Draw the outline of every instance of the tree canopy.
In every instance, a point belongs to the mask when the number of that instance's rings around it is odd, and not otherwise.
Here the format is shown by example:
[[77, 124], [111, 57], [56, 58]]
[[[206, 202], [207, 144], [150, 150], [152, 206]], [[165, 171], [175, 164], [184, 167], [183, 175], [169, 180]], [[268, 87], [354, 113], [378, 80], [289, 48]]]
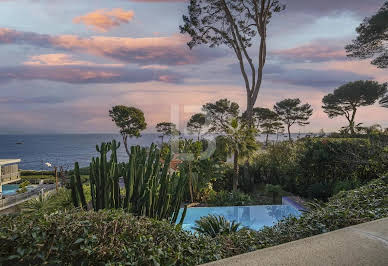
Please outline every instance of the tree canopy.
[[333, 91], [335, 92], [327, 94], [322, 100], [324, 112], [328, 114], [329, 118], [333, 118], [339, 116], [345, 116], [349, 123], [348, 130], [351, 134], [355, 134], [355, 118], [358, 107], [372, 105], [387, 92], [387, 84], [380, 84], [375, 81], [361, 81], [350, 82], [341, 86]]
[[214, 103], [208, 103], [203, 105], [202, 109], [206, 114], [206, 118], [209, 122], [210, 125], [209, 132], [222, 134], [227, 131], [230, 127], [230, 122], [234, 119], [238, 118], [240, 110], [239, 111], [239, 106], [237, 103], [229, 101], [228, 99], [221, 99]]
[[187, 127], [190, 133], [193, 134], [197, 134], [198, 140], [200, 139], [200, 136], [204, 127], [205, 127], [206, 121], [206, 116], [202, 113], [196, 113], [198, 114], [194, 114], [190, 119], [187, 124]]
[[[234, 51], [239, 63], [241, 73], [245, 83], [245, 87], [247, 95], [247, 115], [250, 121], [252, 117], [252, 111], [258, 95], [261, 86], [263, 75], [263, 69], [265, 64], [267, 51], [267, 27], [273, 15], [285, 9], [285, 5], [283, 5], [277, 0], [191, 0], [188, 9], [188, 16], [184, 15], [183, 18], [184, 25], [180, 27], [181, 33], [191, 35], [191, 40], [187, 43], [190, 48], [203, 44], [213, 47], [225, 45]], [[258, 46], [253, 55], [257, 55], [257, 62], [249, 53], [248, 48], [257, 43]], [[255, 36], [259, 36], [257, 41]]]
[[311, 105], [307, 103], [302, 105], [300, 99], [296, 98], [294, 99], [285, 99], [279, 102], [274, 105], [274, 109], [280, 118], [287, 127], [289, 139], [291, 142], [291, 134], [290, 129], [292, 125], [297, 124], [300, 126], [304, 126], [309, 124], [308, 120], [311, 116], [313, 112]]
[[279, 129], [284, 128], [281, 122], [280, 118], [277, 113], [267, 108], [266, 108], [257, 107], [253, 109], [253, 117], [254, 125], [256, 126], [257, 130], [261, 131], [264, 134], [266, 134], [266, 145], [268, 142], [268, 138], [269, 134], [273, 134], [278, 133]]
[[109, 112], [109, 116], [113, 119], [111, 120], [115, 122], [116, 126], [120, 128], [120, 134], [122, 135], [125, 148], [128, 155], [130, 154], [128, 148], [127, 141], [128, 137], [139, 137], [141, 136], [140, 132], [146, 128], [147, 124], [145, 121], [144, 113], [141, 110], [134, 107], [130, 107], [122, 105], [117, 105], [119, 106], [114, 106]]
[[239, 106], [237, 103], [229, 101], [228, 99], [221, 99], [214, 103], [208, 103], [203, 106], [203, 110], [206, 114], [207, 121], [209, 121], [209, 131], [218, 134], [217, 141], [217, 147], [222, 144], [220, 148], [228, 153], [234, 155], [234, 172], [232, 182], [233, 186], [233, 190], [237, 190], [239, 170], [238, 160], [251, 152], [257, 148], [255, 137], [256, 131], [253, 127], [249, 127], [243, 118], [240, 117]]
[[161, 122], [156, 125], [156, 128], [157, 132], [161, 133], [162, 143], [163, 141], [164, 136], [173, 136], [180, 135], [180, 131], [176, 129], [176, 125], [174, 123], [168, 122]]
[[376, 14], [371, 17], [364, 18], [364, 20], [356, 30], [358, 34], [357, 38], [350, 44], [346, 46], [346, 50], [348, 54], [348, 56], [363, 59], [374, 58], [371, 63], [376, 66], [380, 68], [388, 68], [388, 48], [387, 44], [388, 40], [388, 1], [386, 1]]

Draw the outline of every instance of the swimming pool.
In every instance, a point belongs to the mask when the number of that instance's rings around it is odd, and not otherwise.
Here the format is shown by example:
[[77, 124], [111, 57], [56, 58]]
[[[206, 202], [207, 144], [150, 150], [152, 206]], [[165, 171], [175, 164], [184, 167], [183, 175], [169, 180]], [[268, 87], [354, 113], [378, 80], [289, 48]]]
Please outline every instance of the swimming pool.
[[[241, 226], [247, 227], [254, 230], [258, 230], [266, 226], [271, 226], [275, 224], [280, 220], [291, 215], [297, 217], [299, 217], [302, 213], [292, 206], [284, 205], [258, 205], [256, 206], [239, 206], [217, 207], [198, 207], [188, 208], [184, 222], [182, 226], [183, 229], [192, 231], [193, 226], [195, 226], [195, 221], [199, 220], [201, 217], [209, 215], [221, 215], [230, 221], [235, 221], [241, 223]], [[181, 208], [180, 214], [177, 221], [179, 222], [180, 217], [183, 210]]]
[[[2, 195], [12, 195], [18, 193], [16, 192], [19, 188], [19, 184], [7, 184], [2, 186]], [[27, 188], [27, 190], [30, 190], [36, 187], [36, 185], [28, 185]]]

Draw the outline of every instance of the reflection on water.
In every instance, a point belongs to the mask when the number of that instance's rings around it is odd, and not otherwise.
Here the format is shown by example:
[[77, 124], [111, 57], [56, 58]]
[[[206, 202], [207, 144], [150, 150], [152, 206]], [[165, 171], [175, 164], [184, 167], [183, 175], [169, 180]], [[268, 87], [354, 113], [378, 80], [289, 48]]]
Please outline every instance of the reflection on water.
[[258, 206], [242, 206], [220, 207], [199, 207], [189, 208], [184, 221], [183, 228], [190, 230], [195, 225], [195, 221], [200, 219], [201, 217], [209, 215], [221, 215], [231, 221], [235, 221], [241, 223], [241, 225], [255, 230], [258, 230], [265, 226], [272, 226], [280, 220], [290, 215], [298, 217], [301, 214], [298, 210], [291, 206], [285, 205], [260, 205]]

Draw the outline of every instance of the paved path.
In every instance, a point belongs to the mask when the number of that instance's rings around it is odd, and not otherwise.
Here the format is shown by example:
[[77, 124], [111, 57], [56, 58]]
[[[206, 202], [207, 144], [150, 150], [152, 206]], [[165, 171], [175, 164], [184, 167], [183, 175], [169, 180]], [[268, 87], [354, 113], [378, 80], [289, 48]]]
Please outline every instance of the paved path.
[[349, 227], [323, 234], [295, 241], [277, 246], [256, 251], [214, 262], [206, 265], [234, 265], [238, 266], [249, 265], [298, 265], [312, 266], [343, 265], [356, 266], [361, 265], [388, 266], [388, 218], [378, 220]]

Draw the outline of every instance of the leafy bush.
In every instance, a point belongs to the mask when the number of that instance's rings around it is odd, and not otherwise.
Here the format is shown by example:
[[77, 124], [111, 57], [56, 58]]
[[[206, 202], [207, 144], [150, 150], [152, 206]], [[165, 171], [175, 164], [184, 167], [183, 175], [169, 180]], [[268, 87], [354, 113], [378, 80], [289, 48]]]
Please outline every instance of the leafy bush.
[[55, 177], [50, 175], [28, 175], [26, 176], [21, 176], [22, 181], [23, 180], [27, 180], [31, 182], [32, 181], [33, 183], [36, 179], [37, 181], [42, 179], [44, 180], [48, 180], [55, 181]]
[[183, 265], [195, 265], [299, 239], [388, 216], [388, 178], [379, 178], [366, 185], [351, 191], [342, 191], [325, 203], [321, 204], [313, 203], [309, 212], [305, 213], [299, 218], [287, 218], [272, 227], [267, 227], [257, 232], [245, 229], [225, 235], [219, 235], [214, 238], [200, 235], [196, 236], [164, 221], [157, 221], [143, 217], [138, 218], [118, 210], [110, 210], [95, 212], [86, 212], [81, 210], [57, 211], [50, 214], [25, 216], [26, 215], [6, 215], [0, 216], [0, 264], [8, 265], [25, 264], [93, 264], [110, 264], [154, 265], [158, 263], [162, 265], [178, 264]]
[[298, 169], [297, 158], [299, 151], [299, 145], [287, 142], [281, 142], [266, 147], [266, 149], [256, 155], [252, 160], [253, 162], [248, 165], [241, 168], [240, 183], [242, 186], [243, 190], [249, 191], [253, 187], [251, 182], [247, 180], [247, 176], [257, 184], [262, 183], [279, 184], [288, 191], [293, 191], [295, 187], [296, 170]]
[[[388, 150], [383, 146], [369, 140], [370, 139], [348, 138], [308, 138], [292, 143], [281, 143], [270, 146], [267, 150], [256, 156], [254, 163], [249, 166], [249, 175], [253, 175], [256, 183], [262, 183], [279, 184], [286, 190], [305, 197], [311, 197], [326, 200], [340, 190], [346, 188], [354, 188], [366, 183], [371, 180], [380, 177], [388, 166]], [[339, 185], [346, 183], [353, 185], [341, 188], [340, 189]], [[242, 174], [241, 179], [244, 180], [244, 174]], [[252, 184], [247, 184], [252, 187]]]
[[54, 176], [54, 171], [43, 171], [27, 170], [21, 170], [21, 177], [26, 176]]
[[23, 181], [23, 182], [19, 184], [19, 188], [15, 191], [18, 193], [23, 193], [27, 192], [27, 186], [31, 184], [30, 183], [29, 181]]
[[235, 221], [229, 222], [231, 221], [226, 220], [224, 216], [223, 216], [207, 215], [209, 216], [201, 217], [200, 220], [195, 221], [196, 225], [193, 229], [199, 233], [207, 236], [214, 237], [218, 236], [219, 235], [227, 235], [234, 232], [237, 232], [240, 226], [240, 223], [236, 223]]
[[[85, 176], [89, 176], [90, 174], [90, 168], [89, 166], [87, 167], [80, 167], [79, 170], [79, 174], [82, 176], [80, 177]], [[71, 169], [68, 173], [69, 175], [74, 174], [74, 168], [72, 171]]]
[[157, 265], [196, 265], [221, 258], [220, 247], [208, 237], [200, 236], [194, 236], [190, 233], [183, 231], [178, 227], [163, 221], [158, 221], [144, 217], [136, 217], [119, 210], [105, 210], [97, 212], [87, 212], [79, 210], [69, 212], [63, 211], [55, 212], [49, 215], [33, 216], [26, 219], [22, 216], [0, 216], [0, 263], [9, 265], [24, 264], [39, 265], [44, 263], [51, 264], [61, 264], [94, 265], [104, 264]]
[[287, 218], [272, 227], [266, 227], [258, 232], [242, 230], [227, 237], [220, 236], [217, 240], [225, 247], [223, 250], [225, 256], [230, 256], [262, 248], [273, 246], [307, 237], [370, 221], [386, 217], [388, 216], [388, 206], [387, 202], [388, 194], [388, 178], [381, 178], [375, 180], [360, 188], [350, 191], [342, 191], [333, 197], [326, 203], [321, 204], [313, 203], [309, 212], [304, 213], [298, 218], [293, 217]]
[[356, 188], [360, 186], [360, 184], [359, 180], [355, 179], [352, 180], [338, 181], [334, 184], [333, 193], [333, 195], [335, 195], [341, 191], [345, 191], [350, 190]]
[[326, 184], [331, 191], [336, 181], [340, 181], [349, 180], [353, 178], [357, 178], [362, 182], [368, 181], [378, 177], [384, 169], [384, 163], [379, 161], [381, 156], [387, 156], [382, 153], [381, 148], [373, 146], [367, 139], [358, 139], [352, 138], [346, 139], [324, 138], [306, 139], [303, 144], [298, 160], [298, 189], [300, 192], [305, 191], [308, 186], [317, 183]]
[[218, 192], [212, 191], [209, 195], [207, 203], [210, 205], [217, 206], [239, 206], [248, 205], [252, 203], [252, 200], [250, 196], [241, 192], [237, 191], [230, 192], [226, 191], [222, 191]]
[[272, 203], [275, 204], [276, 202], [276, 198], [282, 190], [281, 186], [277, 185], [267, 184], [265, 188], [265, 189], [267, 193], [271, 193], [272, 195]]
[[32, 199], [26, 202], [21, 205], [21, 209], [23, 213], [32, 213], [35, 215], [40, 215], [54, 213], [52, 212], [63, 210], [70, 210], [74, 208], [72, 204], [70, 192], [69, 190], [62, 188], [61, 187], [57, 193], [51, 192], [53, 193], [45, 193], [44, 195], [40, 194], [38, 198]]

